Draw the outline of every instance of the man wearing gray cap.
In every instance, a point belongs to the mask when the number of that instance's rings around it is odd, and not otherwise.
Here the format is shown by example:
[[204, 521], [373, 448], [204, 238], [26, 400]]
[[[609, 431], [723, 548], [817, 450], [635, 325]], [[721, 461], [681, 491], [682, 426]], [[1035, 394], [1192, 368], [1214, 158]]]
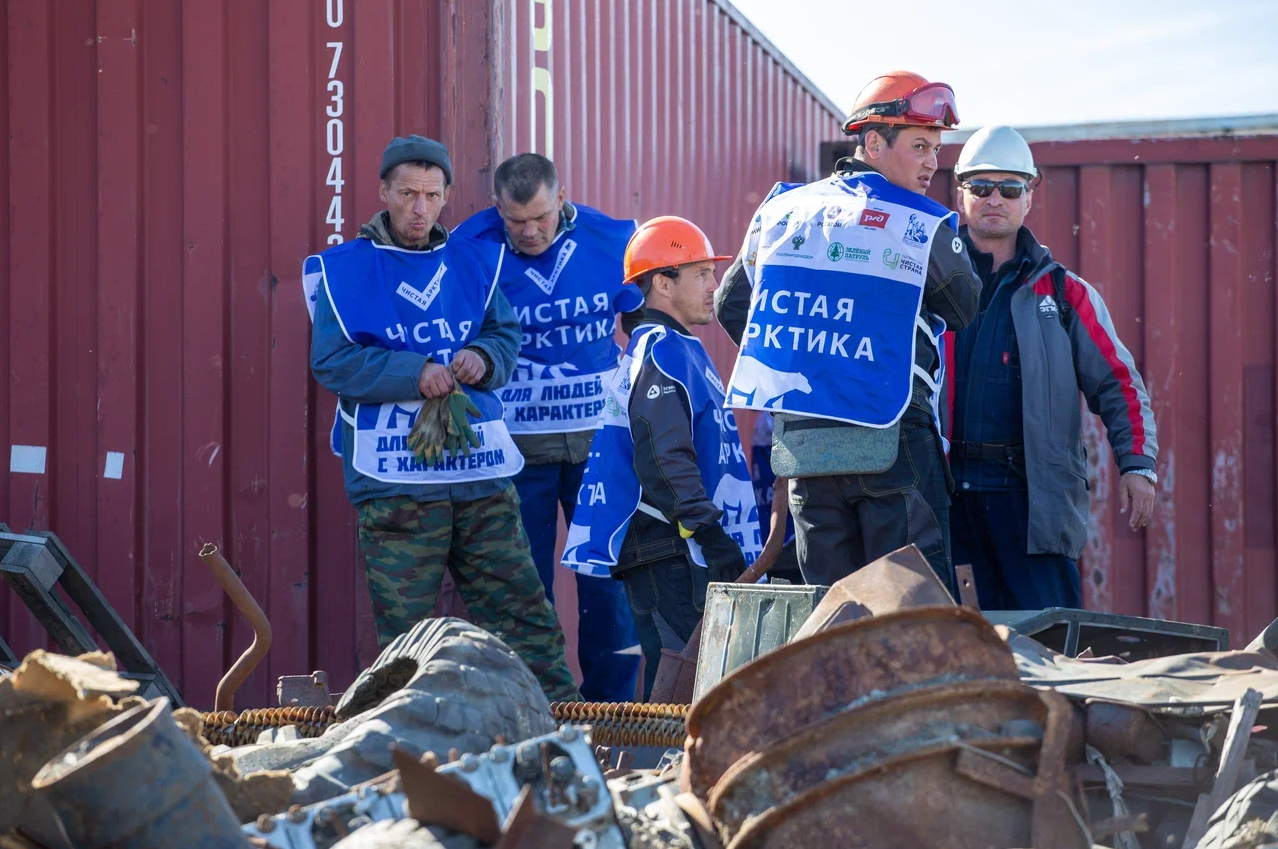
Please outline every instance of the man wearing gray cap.
[[[386, 207], [361, 229], [357, 240], [336, 246], [304, 261], [304, 285], [314, 325], [310, 363], [317, 382], [340, 397], [331, 448], [343, 458], [346, 493], [359, 512], [359, 539], [366, 564], [379, 644], [384, 646], [432, 613], [445, 570], [450, 568], [473, 621], [501, 637], [528, 665], [551, 701], [580, 698], [566, 663], [564, 637], [532, 560], [511, 479], [525, 464], [504, 423], [502, 403], [495, 393], [510, 379], [521, 341], [519, 322], [497, 283], [506, 248], [452, 235], [437, 220], [448, 198], [453, 173], [447, 148], [435, 141], [414, 135], [393, 140], [383, 153], [379, 196]], [[434, 451], [421, 451], [418, 438], [438, 415], [452, 433], [466, 436]]]

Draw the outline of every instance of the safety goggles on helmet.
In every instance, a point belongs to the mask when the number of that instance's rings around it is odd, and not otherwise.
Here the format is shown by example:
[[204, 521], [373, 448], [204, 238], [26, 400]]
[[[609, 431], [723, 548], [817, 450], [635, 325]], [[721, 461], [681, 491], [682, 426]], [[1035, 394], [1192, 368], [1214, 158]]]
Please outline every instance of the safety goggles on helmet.
[[886, 123], [914, 124], [918, 125], [952, 127], [959, 123], [953, 89], [948, 84], [936, 82], [924, 84], [898, 100], [870, 104], [854, 112], [844, 124], [844, 132], [851, 133], [861, 124], [878, 119]]
[[997, 189], [1000, 195], [1007, 200], [1020, 198], [1029, 187], [1024, 181], [1009, 179], [996, 182], [988, 179], [972, 179], [962, 183], [961, 188], [965, 189], [977, 198], [987, 198]]

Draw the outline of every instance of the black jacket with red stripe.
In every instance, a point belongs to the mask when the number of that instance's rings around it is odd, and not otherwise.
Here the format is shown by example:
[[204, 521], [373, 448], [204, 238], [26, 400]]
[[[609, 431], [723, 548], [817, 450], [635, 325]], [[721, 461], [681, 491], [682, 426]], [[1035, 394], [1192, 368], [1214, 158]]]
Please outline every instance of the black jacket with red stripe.
[[[1087, 543], [1089, 504], [1087, 455], [1082, 438], [1081, 394], [1090, 409], [1103, 421], [1116, 465], [1123, 472], [1156, 468], [1157, 448], [1155, 425], [1149, 398], [1131, 354], [1118, 337], [1105, 302], [1093, 286], [1066, 269], [1026, 230], [1034, 247], [1032, 268], [1010, 301], [1021, 366], [1026, 471], [1029, 495], [1028, 553], [1078, 557]], [[946, 399], [952, 411], [955, 380], [954, 344], [947, 344]], [[972, 246], [964, 226], [960, 232], [970, 251]]]

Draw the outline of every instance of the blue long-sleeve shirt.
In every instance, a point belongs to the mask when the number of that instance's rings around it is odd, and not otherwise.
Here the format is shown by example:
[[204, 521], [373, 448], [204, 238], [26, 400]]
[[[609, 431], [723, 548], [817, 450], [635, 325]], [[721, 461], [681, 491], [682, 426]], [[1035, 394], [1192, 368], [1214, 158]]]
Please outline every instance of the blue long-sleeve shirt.
[[[312, 371], [320, 385], [338, 395], [348, 416], [354, 414], [354, 403], [378, 403], [421, 399], [417, 377], [430, 358], [420, 354], [355, 344], [347, 339], [328, 300], [327, 281], [321, 281], [315, 308], [310, 357]], [[496, 495], [508, 486], [508, 477], [457, 484], [403, 484], [380, 482], [353, 470], [354, 430], [343, 420], [341, 434], [345, 489], [352, 504], [376, 498], [407, 496], [423, 502], [434, 501], [467, 502]], [[517, 317], [500, 289], [493, 291], [478, 336], [466, 347], [481, 350], [490, 369], [480, 388], [494, 390], [506, 385], [513, 372], [522, 337]], [[378, 232], [366, 226], [360, 236], [380, 241]]]

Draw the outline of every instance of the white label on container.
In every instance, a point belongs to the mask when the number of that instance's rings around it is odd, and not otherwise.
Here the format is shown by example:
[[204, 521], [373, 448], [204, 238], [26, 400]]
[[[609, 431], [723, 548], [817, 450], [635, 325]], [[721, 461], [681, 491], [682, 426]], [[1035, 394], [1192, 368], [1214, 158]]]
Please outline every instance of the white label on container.
[[107, 451], [103, 476], [108, 479], [122, 479], [123, 468], [125, 456], [123, 452], [117, 452]]
[[46, 460], [47, 450], [45, 446], [34, 446], [13, 444], [11, 450], [10, 471], [14, 473], [44, 474], [46, 469]]

